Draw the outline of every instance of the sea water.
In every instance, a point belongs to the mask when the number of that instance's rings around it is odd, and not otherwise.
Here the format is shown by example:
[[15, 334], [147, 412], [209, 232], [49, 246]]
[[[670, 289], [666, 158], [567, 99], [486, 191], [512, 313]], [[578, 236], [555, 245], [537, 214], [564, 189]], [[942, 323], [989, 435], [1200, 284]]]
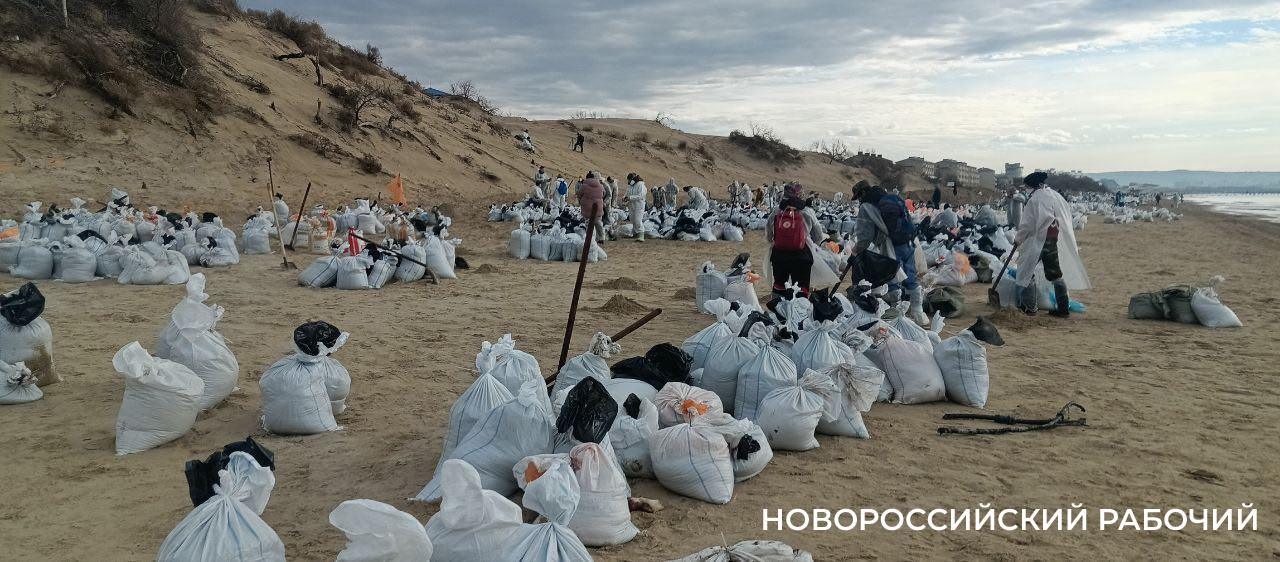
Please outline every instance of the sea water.
[[1199, 194], [1186, 196], [1186, 201], [1206, 205], [1216, 211], [1231, 214], [1257, 217], [1270, 222], [1280, 223], [1280, 193], [1263, 193], [1261, 194]]

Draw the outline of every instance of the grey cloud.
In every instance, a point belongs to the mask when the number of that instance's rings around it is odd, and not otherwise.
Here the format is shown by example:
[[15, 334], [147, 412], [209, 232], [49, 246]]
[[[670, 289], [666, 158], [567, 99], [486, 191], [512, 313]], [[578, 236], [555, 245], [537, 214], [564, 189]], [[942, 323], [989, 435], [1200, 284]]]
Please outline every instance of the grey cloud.
[[[1109, 38], [1123, 23], [1154, 21], [1178, 13], [1204, 11], [1203, 0], [1099, 0], [1082, 4], [1047, 0], [1015, 4], [998, 0], [921, 1], [805, 0], [782, 2], [654, 0], [649, 2], [566, 0], [546, 1], [502, 0], [471, 2], [453, 0], [242, 0], [248, 7], [280, 9], [322, 23], [339, 40], [358, 45], [368, 42], [381, 46], [386, 62], [425, 84], [442, 87], [451, 82], [470, 79], [501, 106], [543, 117], [562, 116], [580, 109], [604, 113], [645, 112], [661, 101], [663, 109], [677, 114], [704, 91], [724, 91], [723, 84], [735, 84], [742, 95], [769, 96], [759, 85], [760, 77], [798, 67], [818, 71], [853, 68], [866, 88], [897, 88], [905, 92], [928, 84], [930, 76], [964, 60], [1002, 60], [1021, 57], [1038, 49], [1073, 48]], [[1219, 11], [1278, 4], [1274, 1], [1222, 0], [1210, 6]], [[683, 127], [725, 122], [723, 118], [686, 115]]]

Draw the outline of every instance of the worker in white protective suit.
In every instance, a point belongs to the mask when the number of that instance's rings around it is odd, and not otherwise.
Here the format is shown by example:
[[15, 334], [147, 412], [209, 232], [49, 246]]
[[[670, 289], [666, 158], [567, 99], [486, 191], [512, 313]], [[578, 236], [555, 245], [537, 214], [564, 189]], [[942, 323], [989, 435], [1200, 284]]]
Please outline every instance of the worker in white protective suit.
[[695, 210], [706, 210], [709, 205], [707, 193], [701, 188], [693, 186], [685, 186], [684, 189], [688, 198], [688, 208]]
[[673, 210], [677, 205], [677, 198], [680, 189], [674, 178], [670, 178], [668, 182], [664, 187], [665, 194], [663, 210]]
[[633, 173], [628, 175], [628, 186], [625, 197], [633, 229], [633, 238], [637, 241], [644, 241], [645, 236], [644, 225], [644, 218], [646, 202], [646, 197], [648, 192], [647, 187], [641, 177]]
[[1038, 309], [1036, 264], [1043, 265], [1043, 277], [1054, 286], [1056, 310], [1052, 315], [1064, 318], [1070, 316], [1068, 290], [1086, 290], [1092, 287], [1079, 255], [1073, 229], [1073, 220], [1070, 207], [1063, 197], [1045, 184], [1048, 174], [1037, 172], [1026, 177], [1024, 182], [1032, 191], [1022, 215], [1015, 238], [1018, 249], [1016, 284], [1020, 292], [1020, 307], [1027, 315], [1035, 315]]

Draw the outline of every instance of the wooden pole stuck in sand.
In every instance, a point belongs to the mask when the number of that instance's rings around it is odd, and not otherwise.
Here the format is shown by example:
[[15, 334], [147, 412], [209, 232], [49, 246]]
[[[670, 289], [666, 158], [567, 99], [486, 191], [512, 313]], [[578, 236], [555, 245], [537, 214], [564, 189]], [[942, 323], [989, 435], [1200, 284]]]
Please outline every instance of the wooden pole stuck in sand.
[[290, 250], [293, 250], [299, 226], [304, 217], [305, 209], [312, 183], [309, 181], [306, 186], [303, 199], [298, 211], [299, 219], [295, 222], [295, 226], [292, 233], [290, 243], [285, 246]]
[[[658, 308], [651, 311], [643, 317], [637, 320], [612, 336], [609, 340], [616, 342], [624, 338], [649, 322], [661, 314], [664, 309]], [[559, 374], [559, 369], [553, 374], [545, 380], [548, 387], [554, 384]]]
[[593, 208], [591, 216], [587, 219], [587, 228], [582, 253], [580, 257], [580, 263], [575, 284], [561, 352], [557, 367], [557, 373], [566, 363], [582, 287], [589, 253], [593, 245], [596, 218], [600, 210]]

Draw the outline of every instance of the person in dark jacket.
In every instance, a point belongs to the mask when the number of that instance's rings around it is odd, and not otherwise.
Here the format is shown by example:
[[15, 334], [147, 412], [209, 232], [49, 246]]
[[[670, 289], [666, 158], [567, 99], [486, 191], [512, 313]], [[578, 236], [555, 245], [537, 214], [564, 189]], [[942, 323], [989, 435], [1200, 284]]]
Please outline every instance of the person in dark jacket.
[[932, 202], [932, 208], [936, 209], [940, 206], [942, 194], [939, 186], [935, 185], [931, 200]]
[[581, 207], [584, 220], [591, 220], [594, 216], [594, 236], [597, 242], [603, 242], [605, 237], [605, 228], [603, 222], [604, 215], [606, 211], [605, 202], [605, 188], [595, 172], [591, 171], [581, 183], [581, 189], [577, 192], [578, 202]]
[[814, 243], [820, 242], [823, 235], [821, 226], [816, 214], [801, 197], [801, 186], [788, 184], [778, 208], [771, 213], [766, 223], [766, 238], [771, 247], [769, 259], [772, 273], [772, 291], [775, 296], [782, 296], [786, 294], [785, 286], [789, 280], [799, 286], [802, 294], [808, 296], [813, 265], [813, 254], [806, 243], [803, 249], [778, 248], [775, 239], [777, 221], [780, 215], [794, 209], [804, 223], [802, 226], [807, 234], [808, 240]]

